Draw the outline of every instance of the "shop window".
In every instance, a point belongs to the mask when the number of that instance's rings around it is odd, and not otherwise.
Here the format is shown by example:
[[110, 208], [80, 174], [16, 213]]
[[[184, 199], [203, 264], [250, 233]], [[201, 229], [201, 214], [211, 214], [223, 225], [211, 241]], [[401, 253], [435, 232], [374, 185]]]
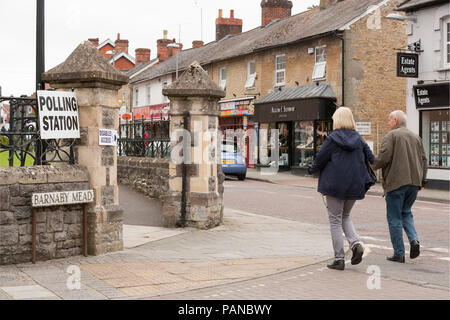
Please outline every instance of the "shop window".
[[428, 159], [430, 168], [450, 168], [450, 163], [449, 159], [450, 155], [450, 110], [438, 110], [436, 111], [421, 111], [422, 123], [422, 137], [424, 146]]
[[276, 126], [279, 132], [279, 148], [280, 152], [279, 159], [279, 165], [282, 166], [289, 166], [290, 164], [289, 160], [290, 150], [290, 144], [289, 123], [280, 123]]
[[256, 75], [256, 65], [255, 61], [252, 61], [248, 63], [247, 68], [247, 80], [245, 86], [246, 89], [251, 89], [255, 87]]
[[326, 78], [326, 73], [327, 59], [326, 54], [327, 56], [326, 50], [326, 46], [322, 46], [320, 47], [316, 47], [315, 50], [315, 64], [312, 79], [315, 80], [322, 80]]
[[226, 90], [226, 85], [227, 79], [226, 68], [224, 67], [219, 70], [219, 87], [220, 87], [224, 90]]
[[314, 122], [310, 121], [305, 121], [301, 122], [295, 122], [295, 127], [294, 131], [295, 137], [295, 152], [294, 150], [295, 158], [295, 165], [301, 167], [306, 167], [314, 161]]
[[285, 75], [286, 61], [286, 57], [283, 53], [283, 55], [278, 55], [276, 56], [275, 67], [275, 85], [278, 86], [284, 86], [285, 84]]

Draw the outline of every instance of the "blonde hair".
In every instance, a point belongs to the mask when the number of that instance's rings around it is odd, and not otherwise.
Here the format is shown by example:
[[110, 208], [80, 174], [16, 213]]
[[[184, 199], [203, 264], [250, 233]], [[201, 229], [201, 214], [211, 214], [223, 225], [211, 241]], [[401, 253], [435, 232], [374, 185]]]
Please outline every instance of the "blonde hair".
[[349, 108], [345, 107], [339, 107], [333, 116], [334, 126], [333, 124], [333, 129], [335, 130], [344, 129], [356, 131], [356, 124], [353, 115], [352, 111]]

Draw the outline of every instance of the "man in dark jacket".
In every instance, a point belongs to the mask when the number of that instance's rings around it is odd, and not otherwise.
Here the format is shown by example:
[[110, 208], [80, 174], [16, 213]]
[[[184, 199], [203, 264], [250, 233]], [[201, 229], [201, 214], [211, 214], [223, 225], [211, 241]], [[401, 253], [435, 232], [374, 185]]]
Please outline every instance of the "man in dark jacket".
[[373, 166], [374, 170], [382, 169], [383, 179], [383, 187], [385, 192], [387, 207], [387, 216], [392, 244], [394, 249], [394, 256], [386, 258], [390, 261], [404, 263], [405, 261], [405, 250], [403, 242], [403, 229], [405, 230], [411, 245], [410, 258], [415, 260], [420, 254], [420, 245], [414, 223], [413, 215], [411, 210], [419, 192], [425, 185], [427, 175], [428, 163], [421, 138], [406, 128], [406, 114], [402, 111], [394, 111], [389, 117], [389, 125], [391, 132], [383, 139], [381, 150]]

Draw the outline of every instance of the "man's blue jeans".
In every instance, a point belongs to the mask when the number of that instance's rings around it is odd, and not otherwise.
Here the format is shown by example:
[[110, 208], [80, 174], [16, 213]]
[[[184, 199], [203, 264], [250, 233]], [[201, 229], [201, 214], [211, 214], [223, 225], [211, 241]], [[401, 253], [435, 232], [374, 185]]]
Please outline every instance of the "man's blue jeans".
[[420, 188], [416, 186], [412, 186], [408, 185], [386, 194], [387, 212], [387, 216], [392, 244], [394, 249], [394, 256], [401, 257], [405, 256], [405, 249], [403, 241], [403, 228], [405, 231], [410, 243], [414, 241], [418, 241], [418, 236], [414, 225], [414, 221], [412, 211], [412, 207], [417, 198]]

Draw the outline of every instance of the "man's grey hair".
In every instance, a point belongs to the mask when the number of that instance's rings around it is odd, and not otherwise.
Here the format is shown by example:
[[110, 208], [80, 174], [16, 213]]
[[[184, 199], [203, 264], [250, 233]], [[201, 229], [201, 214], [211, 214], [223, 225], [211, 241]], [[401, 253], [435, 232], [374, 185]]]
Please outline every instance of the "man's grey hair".
[[404, 112], [400, 110], [396, 110], [390, 114], [390, 116], [392, 119], [396, 119], [398, 121], [398, 125], [406, 125], [407, 123], [407, 116]]

